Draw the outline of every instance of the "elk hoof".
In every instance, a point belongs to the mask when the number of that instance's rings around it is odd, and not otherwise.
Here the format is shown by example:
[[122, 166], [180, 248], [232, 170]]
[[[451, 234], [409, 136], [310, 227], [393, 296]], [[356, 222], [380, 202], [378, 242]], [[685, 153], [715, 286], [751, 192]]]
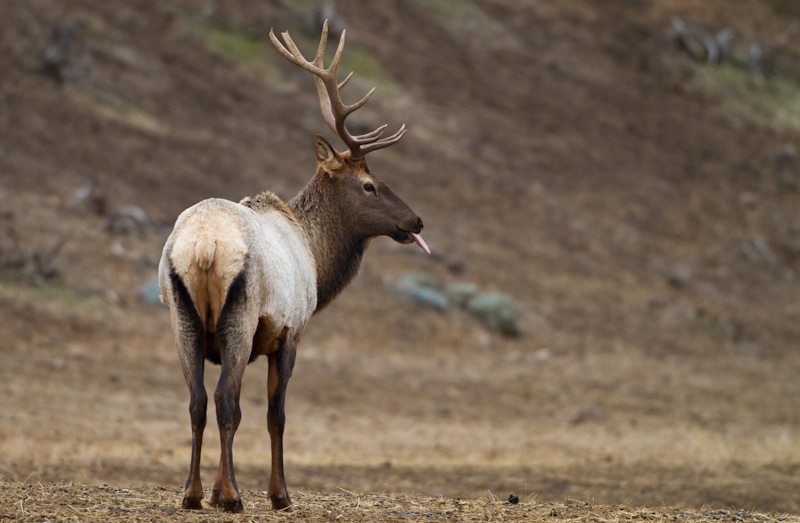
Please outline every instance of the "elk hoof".
[[199, 498], [184, 496], [182, 504], [182, 509], [189, 510], [201, 510], [202, 506], [201, 499]]
[[235, 496], [232, 501], [222, 501], [222, 508], [225, 512], [234, 513], [239, 513], [243, 512], [243, 504], [239, 496]]
[[287, 511], [293, 510], [290, 508], [292, 504], [287, 494], [278, 494], [271, 496], [272, 505], [274, 510]]
[[214, 491], [210, 503], [214, 507], [229, 513], [239, 513], [243, 512], [243, 504], [239, 495], [235, 495], [232, 500], [227, 500], [217, 495], [219, 493]]

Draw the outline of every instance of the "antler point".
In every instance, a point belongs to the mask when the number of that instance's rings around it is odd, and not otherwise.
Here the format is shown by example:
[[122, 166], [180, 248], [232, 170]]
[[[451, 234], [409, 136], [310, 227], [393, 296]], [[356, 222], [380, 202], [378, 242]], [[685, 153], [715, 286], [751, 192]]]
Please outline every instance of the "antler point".
[[351, 136], [345, 125], [345, 120], [349, 114], [363, 106], [377, 89], [373, 87], [359, 102], [345, 106], [338, 92], [354, 74], [350, 73], [340, 84], [336, 80], [336, 72], [344, 47], [346, 30], [342, 30], [337, 48], [329, 68], [324, 68], [324, 53], [328, 31], [328, 20], [325, 20], [316, 56], [313, 62], [306, 59], [286, 31], [281, 33], [285, 43], [281, 43], [270, 28], [270, 38], [278, 51], [288, 60], [311, 73], [314, 77], [319, 97], [323, 118], [332, 130], [338, 134], [348, 147], [353, 158], [362, 158], [368, 152], [391, 145], [399, 140], [406, 131], [405, 123], [392, 136], [380, 139], [387, 125], [383, 125], [371, 132], [357, 136]]

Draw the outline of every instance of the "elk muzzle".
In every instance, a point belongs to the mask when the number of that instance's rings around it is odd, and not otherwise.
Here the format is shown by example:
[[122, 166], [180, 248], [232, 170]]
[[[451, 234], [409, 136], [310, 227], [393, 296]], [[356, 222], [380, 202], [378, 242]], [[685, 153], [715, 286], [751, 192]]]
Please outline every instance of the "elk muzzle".
[[420, 217], [415, 217], [413, 221], [414, 222], [414, 226], [408, 229], [398, 226], [396, 233], [391, 236], [394, 240], [400, 243], [405, 244], [415, 243], [428, 254], [432, 254], [424, 240], [421, 236], [420, 233], [423, 227], [423, 223]]

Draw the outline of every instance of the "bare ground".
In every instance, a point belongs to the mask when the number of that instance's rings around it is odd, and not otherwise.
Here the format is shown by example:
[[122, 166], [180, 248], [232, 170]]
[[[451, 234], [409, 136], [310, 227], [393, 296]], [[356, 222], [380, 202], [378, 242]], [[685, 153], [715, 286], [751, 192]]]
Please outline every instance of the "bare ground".
[[265, 492], [247, 492], [246, 514], [238, 515], [223, 514], [215, 510], [187, 511], [175, 508], [182, 498], [182, 491], [163, 487], [129, 488], [64, 484], [48, 485], [3, 485], [3, 501], [8, 501], [7, 510], [0, 509], [0, 521], [116, 521], [172, 521], [189, 523], [203, 521], [342, 521], [346, 522], [371, 521], [496, 521], [500, 522], [523, 521], [549, 522], [590, 520], [598, 523], [636, 521], [694, 521], [700, 523], [722, 521], [769, 523], [796, 521], [796, 517], [783, 514], [764, 514], [738, 510], [712, 509], [637, 508], [623, 505], [595, 506], [589, 502], [571, 500], [563, 502], [542, 503], [530, 498], [512, 503], [492, 497], [477, 499], [453, 499], [441, 497], [369, 494], [358, 494], [346, 491], [330, 494], [322, 494], [303, 491], [295, 494], [296, 505], [292, 510], [276, 512], [269, 509], [270, 502]]

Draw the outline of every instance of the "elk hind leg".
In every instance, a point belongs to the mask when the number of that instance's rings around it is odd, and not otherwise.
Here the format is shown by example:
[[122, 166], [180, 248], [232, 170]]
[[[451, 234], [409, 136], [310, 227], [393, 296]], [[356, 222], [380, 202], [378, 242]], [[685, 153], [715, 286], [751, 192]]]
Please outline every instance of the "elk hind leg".
[[246, 296], [244, 275], [241, 275], [234, 280], [229, 290], [217, 324], [217, 335], [220, 347], [221, 373], [214, 396], [220, 437], [221, 452], [219, 472], [212, 491], [211, 504], [229, 512], [241, 512], [243, 507], [235, 477], [233, 458], [233, 440], [241, 419], [241, 411], [239, 402], [242, 378], [250, 356], [255, 328], [250, 326], [245, 315], [245, 302]]
[[190, 414], [192, 433], [192, 451], [189, 476], [186, 483], [182, 509], [202, 509], [203, 490], [200, 475], [200, 463], [203, 434], [206, 423], [207, 395], [203, 382], [204, 370], [204, 325], [185, 286], [179, 276], [173, 271], [171, 275], [172, 291], [175, 295], [174, 304], [171, 308], [172, 322], [178, 353], [185, 379], [190, 391]]

